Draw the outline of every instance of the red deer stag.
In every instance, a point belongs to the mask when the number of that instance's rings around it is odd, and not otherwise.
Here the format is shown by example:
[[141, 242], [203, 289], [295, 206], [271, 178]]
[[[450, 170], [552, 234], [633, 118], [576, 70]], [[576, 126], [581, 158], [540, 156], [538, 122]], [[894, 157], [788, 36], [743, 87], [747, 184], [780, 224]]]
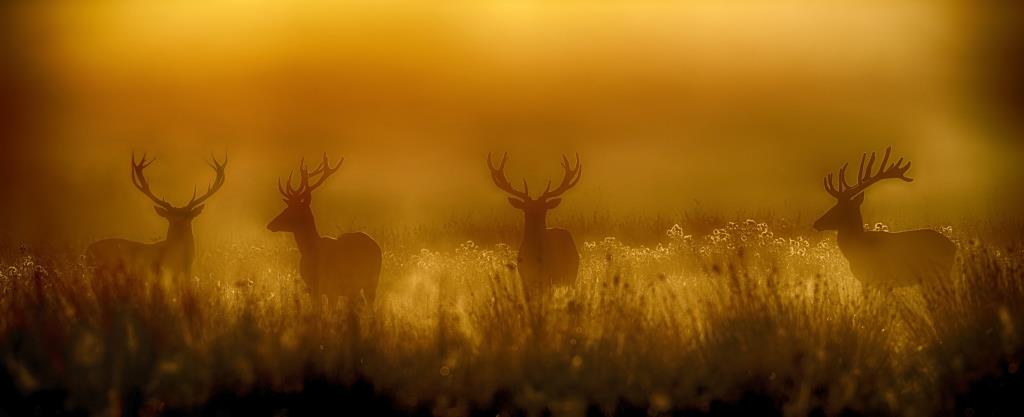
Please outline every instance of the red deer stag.
[[[320, 237], [310, 206], [312, 192], [339, 169], [343, 159], [332, 167], [325, 153], [320, 166], [310, 173], [304, 162], [300, 162], [299, 170], [300, 176], [298, 188], [293, 188], [290, 174], [287, 186], [282, 186], [280, 178], [277, 185], [287, 207], [269, 223], [268, 230], [275, 232], [292, 232], [301, 255], [300, 264], [300, 273], [312, 295], [318, 302], [322, 294], [331, 298], [343, 296], [354, 302], [362, 296], [367, 303], [372, 304], [376, 293], [382, 261], [381, 249], [371, 237], [362, 232], [342, 234], [336, 238]], [[311, 177], [315, 181], [310, 184]]]
[[202, 196], [197, 196], [195, 190], [190, 201], [183, 206], [176, 207], [153, 194], [143, 171], [156, 160], [147, 160], [145, 153], [137, 163], [133, 152], [131, 177], [134, 186], [154, 203], [155, 212], [168, 221], [169, 227], [164, 241], [149, 244], [121, 239], [108, 239], [97, 241], [88, 247], [86, 253], [86, 263], [99, 273], [112, 274], [123, 274], [127, 276], [170, 276], [176, 278], [190, 276], [195, 250], [192, 222], [203, 210], [205, 201], [218, 191], [224, 185], [227, 157], [220, 163], [213, 157], [208, 163], [217, 176]]
[[951, 273], [955, 250], [954, 244], [942, 234], [932, 230], [917, 230], [895, 233], [864, 230], [860, 207], [864, 199], [864, 191], [873, 184], [884, 179], [897, 179], [907, 182], [914, 181], [905, 175], [912, 163], [901, 159], [889, 165], [890, 146], [885, 152], [877, 172], [872, 172], [877, 154], [862, 155], [856, 185], [848, 186], [845, 176], [847, 163], [839, 171], [837, 180], [830, 172], [824, 179], [824, 189], [837, 200], [837, 204], [814, 223], [814, 228], [820, 231], [836, 230], [839, 248], [848, 261], [852, 273], [865, 287], [882, 288], [893, 288], [927, 283], [932, 280], [947, 278]]
[[546, 228], [546, 212], [558, 206], [561, 201], [560, 196], [579, 182], [581, 174], [581, 167], [578, 154], [574, 166], [570, 166], [569, 160], [563, 155], [562, 164], [564, 174], [561, 184], [552, 191], [550, 180], [546, 189], [536, 198], [530, 198], [528, 186], [524, 178], [522, 192], [511, 185], [504, 173], [504, 168], [508, 158], [507, 152], [502, 158], [499, 164], [495, 166], [489, 153], [488, 164], [492, 180], [498, 188], [511, 195], [508, 200], [512, 206], [523, 211], [525, 215], [525, 228], [518, 254], [518, 268], [526, 295], [541, 294], [554, 286], [573, 284], [578, 276], [579, 256], [574, 239], [569, 231], [559, 228]]

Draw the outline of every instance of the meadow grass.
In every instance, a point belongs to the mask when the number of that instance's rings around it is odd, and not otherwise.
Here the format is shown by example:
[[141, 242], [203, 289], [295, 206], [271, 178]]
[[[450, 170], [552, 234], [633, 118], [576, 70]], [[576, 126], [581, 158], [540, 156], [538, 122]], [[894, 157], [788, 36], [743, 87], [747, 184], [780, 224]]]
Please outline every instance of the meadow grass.
[[[1020, 361], [1024, 354], [1024, 248], [1016, 241], [987, 243], [978, 234], [948, 230], [959, 246], [956, 272], [948, 283], [933, 289], [906, 288], [884, 293], [862, 291], [831, 238], [811, 239], [786, 222], [729, 221], [705, 234], [672, 225], [655, 244], [629, 244], [612, 237], [582, 241], [579, 283], [526, 303], [514, 268], [515, 250], [507, 245], [465, 242], [450, 250], [423, 249], [415, 230], [387, 233], [379, 299], [372, 307], [360, 302], [315, 304], [304, 291], [296, 270], [297, 250], [282, 241], [223, 244], [200, 251], [192, 280], [94, 277], [82, 264], [80, 248], [2, 246], [0, 252], [0, 387], [6, 400], [0, 411], [15, 415], [27, 410], [74, 411], [98, 415], [202, 414], [226, 395], [243, 401], [257, 396], [304, 395], [326, 385], [334, 397], [348, 391], [375, 398], [376, 411], [430, 415], [660, 415], [665, 414], [902, 415], [914, 416], [1007, 413], [1020, 409], [1012, 395], [1021, 391]], [[367, 405], [339, 400], [339, 408]], [[260, 413], [279, 415], [272, 405]]]

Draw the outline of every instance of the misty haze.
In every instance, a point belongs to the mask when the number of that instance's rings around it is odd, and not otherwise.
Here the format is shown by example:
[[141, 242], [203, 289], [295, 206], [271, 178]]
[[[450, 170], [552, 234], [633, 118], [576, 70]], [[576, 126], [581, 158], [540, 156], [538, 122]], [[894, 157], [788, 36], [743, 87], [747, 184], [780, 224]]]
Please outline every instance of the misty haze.
[[5, 4], [0, 80], [0, 415], [798, 415], [1019, 415], [1024, 351], [1023, 146], [1020, 113], [1024, 100], [1024, 11], [1009, 2], [778, 1], [774, 2], [345, 2], [190, 2], [126, 2]]

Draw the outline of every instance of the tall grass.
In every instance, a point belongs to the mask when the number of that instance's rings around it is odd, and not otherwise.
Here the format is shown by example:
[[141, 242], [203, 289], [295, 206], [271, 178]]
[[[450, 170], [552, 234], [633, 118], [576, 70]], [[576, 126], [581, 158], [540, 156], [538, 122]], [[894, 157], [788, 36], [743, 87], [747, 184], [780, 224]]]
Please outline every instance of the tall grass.
[[380, 296], [375, 305], [328, 303], [318, 309], [303, 290], [295, 266], [297, 252], [289, 246], [238, 242], [201, 252], [194, 278], [187, 282], [153, 279], [95, 277], [83, 266], [77, 248], [0, 247], [0, 384], [8, 401], [0, 409], [12, 414], [48, 403], [56, 410], [78, 410], [95, 415], [152, 414], [201, 410], [224, 396], [302, 395], [325, 383], [334, 392], [359, 392], [391, 411], [438, 415], [507, 414], [545, 415], [705, 413], [923, 415], [1009, 411], [1024, 349], [1024, 290], [1021, 246], [993, 245], [960, 236], [958, 269], [948, 284], [925, 291], [911, 287], [884, 294], [862, 292], [831, 239], [811, 243], [792, 228], [746, 220], [696, 235], [678, 226], [670, 227], [657, 245], [636, 246], [611, 238], [582, 242], [580, 282], [538, 301], [525, 302], [514, 267], [515, 251], [506, 245], [481, 246], [468, 241], [453, 250], [420, 249], [414, 239], [397, 230], [391, 239], [408, 239], [386, 251]]

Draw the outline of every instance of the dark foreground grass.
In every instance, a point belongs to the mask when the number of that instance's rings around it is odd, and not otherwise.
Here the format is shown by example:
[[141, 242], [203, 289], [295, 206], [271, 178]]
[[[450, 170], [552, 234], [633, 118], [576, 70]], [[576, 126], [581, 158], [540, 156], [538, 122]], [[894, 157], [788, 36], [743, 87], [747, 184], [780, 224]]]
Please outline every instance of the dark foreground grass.
[[960, 259], [953, 280], [932, 290], [902, 289], [886, 294], [862, 293], [831, 240], [813, 244], [792, 231], [778, 237], [766, 224], [746, 220], [697, 236], [673, 226], [658, 246], [630, 246], [610, 237], [582, 244], [581, 282], [529, 307], [523, 300], [508, 246], [481, 247], [468, 242], [451, 251], [408, 250], [386, 253], [380, 300], [372, 306], [336, 304], [317, 310], [302, 290], [294, 268], [294, 249], [259, 243], [212, 248], [201, 255], [192, 281], [95, 277], [81, 265], [78, 249], [5, 246], [0, 253], [0, 415], [442, 415], [447, 416], [494, 415], [1023, 415], [1020, 361], [1024, 354], [1024, 255], [1019, 242], [985, 243], [965, 235], [958, 237]]

